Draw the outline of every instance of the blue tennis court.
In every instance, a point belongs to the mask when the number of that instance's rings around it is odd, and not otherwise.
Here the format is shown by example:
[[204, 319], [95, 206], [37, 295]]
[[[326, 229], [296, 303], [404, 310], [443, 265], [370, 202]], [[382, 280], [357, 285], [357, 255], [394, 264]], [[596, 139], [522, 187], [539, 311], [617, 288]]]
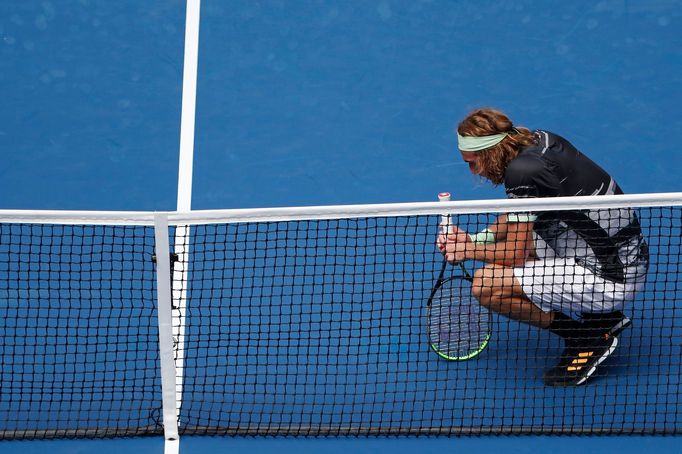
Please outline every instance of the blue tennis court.
[[[493, 106], [505, 110], [518, 124], [562, 133], [615, 176], [627, 193], [676, 192], [680, 165], [673, 134], [682, 126], [678, 110], [682, 77], [682, 14], [676, 1], [480, 2], [411, 1], [345, 2], [225, 2], [203, 0], [201, 10], [192, 209], [209, 209], [431, 201], [438, 192], [449, 189], [457, 200], [502, 198], [504, 192], [472, 177], [456, 151], [455, 123], [476, 106]], [[174, 210], [177, 196], [185, 11], [184, 1], [74, 1], [69, 3], [32, 0], [0, 4], [0, 88], [5, 109], [0, 109], [0, 139], [6, 158], [1, 181], [5, 209], [95, 210]], [[597, 437], [355, 438], [300, 439], [182, 437], [184, 452], [254, 451], [343, 452], [471, 450], [509, 452], [599, 450], [682, 452], [678, 437]], [[152, 452], [163, 449], [162, 436], [134, 439], [3, 442], [3, 452], [119, 452]], [[513, 389], [493, 395], [473, 395], [474, 400], [500, 400], [514, 417], [542, 420], [549, 415], [514, 411], [514, 405], [530, 406], [544, 399], [594, 399], [595, 387], [580, 388], [579, 397], [538, 388], [536, 395], [515, 396]], [[637, 396], [617, 396], [598, 405], [637, 405]], [[486, 361], [504, 358], [504, 346], [494, 344]], [[465, 380], [466, 370], [442, 372], [443, 379]], [[399, 352], [408, 364], [412, 356], [424, 354], [415, 347]], [[422, 383], [416, 392], [433, 392], [436, 386]], [[196, 364], [196, 382], [202, 379], [202, 364]], [[581, 424], [595, 416], [574, 415]], [[679, 334], [670, 351], [679, 352]], [[642, 379], [643, 392], [652, 385]]]

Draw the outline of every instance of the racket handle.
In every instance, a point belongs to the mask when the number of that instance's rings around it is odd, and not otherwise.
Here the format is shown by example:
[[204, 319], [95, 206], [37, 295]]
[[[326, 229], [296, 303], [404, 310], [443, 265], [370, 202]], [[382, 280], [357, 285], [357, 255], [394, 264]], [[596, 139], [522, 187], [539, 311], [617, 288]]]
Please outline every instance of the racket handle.
[[[446, 233], [450, 233], [450, 229], [451, 223], [450, 215], [442, 215], [441, 218], [441, 231]], [[438, 194], [438, 198], [440, 202], [446, 202], [451, 200], [451, 194], [448, 192], [442, 192]]]

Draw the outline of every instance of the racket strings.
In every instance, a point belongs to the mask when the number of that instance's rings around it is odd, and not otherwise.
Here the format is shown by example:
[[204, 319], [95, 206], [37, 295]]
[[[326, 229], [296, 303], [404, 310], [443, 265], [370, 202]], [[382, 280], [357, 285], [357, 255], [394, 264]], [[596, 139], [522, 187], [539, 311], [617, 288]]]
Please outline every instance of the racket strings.
[[488, 340], [490, 329], [489, 314], [471, 295], [469, 282], [463, 279], [450, 279], [442, 284], [438, 289], [432, 300], [431, 305], [430, 321], [428, 325], [428, 334], [434, 348], [442, 354], [450, 358], [462, 358], [470, 355], [480, 350]]

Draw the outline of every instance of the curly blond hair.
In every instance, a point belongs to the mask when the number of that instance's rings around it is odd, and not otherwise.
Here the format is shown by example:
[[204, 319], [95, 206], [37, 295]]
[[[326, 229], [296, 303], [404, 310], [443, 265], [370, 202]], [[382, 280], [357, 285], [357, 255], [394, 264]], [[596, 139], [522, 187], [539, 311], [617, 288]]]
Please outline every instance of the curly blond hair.
[[509, 118], [503, 112], [490, 108], [481, 108], [472, 112], [458, 124], [457, 130], [460, 135], [477, 137], [505, 133], [510, 134], [496, 145], [476, 153], [478, 157], [477, 163], [481, 175], [491, 181], [496, 186], [503, 182], [506, 169], [510, 161], [514, 159], [522, 148], [536, 143], [536, 138], [530, 130], [524, 127], [515, 127]]

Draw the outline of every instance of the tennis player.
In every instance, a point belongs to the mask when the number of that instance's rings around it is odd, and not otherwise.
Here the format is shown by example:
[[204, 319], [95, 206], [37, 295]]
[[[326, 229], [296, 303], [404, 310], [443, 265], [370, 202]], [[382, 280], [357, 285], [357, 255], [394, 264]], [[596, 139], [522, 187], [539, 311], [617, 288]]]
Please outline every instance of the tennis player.
[[[438, 247], [449, 261], [477, 260], [486, 264], [475, 272], [472, 292], [482, 305], [507, 317], [551, 331], [564, 339], [565, 347], [558, 364], [545, 372], [543, 381], [550, 386], [573, 386], [583, 384], [616, 348], [619, 333], [632, 322], [622, 312], [623, 306], [632, 301], [645, 282], [648, 265], [648, 249], [635, 211], [627, 209], [585, 210], [508, 214], [500, 216], [493, 225], [479, 233], [469, 234], [458, 228], [438, 237]], [[473, 111], [458, 125], [458, 146], [472, 173], [482, 176], [496, 185], [504, 184], [507, 196], [513, 198], [622, 194], [622, 190], [611, 176], [562, 137], [547, 131], [515, 127], [508, 117], [500, 111], [486, 108]]]

